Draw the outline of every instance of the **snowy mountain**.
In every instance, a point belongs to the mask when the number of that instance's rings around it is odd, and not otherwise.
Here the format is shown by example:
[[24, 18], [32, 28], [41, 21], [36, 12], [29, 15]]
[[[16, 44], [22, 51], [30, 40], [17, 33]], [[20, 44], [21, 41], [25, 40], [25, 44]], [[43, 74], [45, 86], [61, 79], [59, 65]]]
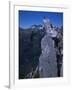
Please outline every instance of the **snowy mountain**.
[[34, 29], [39, 29], [39, 30], [43, 29], [43, 26], [41, 25], [32, 25], [31, 28]]

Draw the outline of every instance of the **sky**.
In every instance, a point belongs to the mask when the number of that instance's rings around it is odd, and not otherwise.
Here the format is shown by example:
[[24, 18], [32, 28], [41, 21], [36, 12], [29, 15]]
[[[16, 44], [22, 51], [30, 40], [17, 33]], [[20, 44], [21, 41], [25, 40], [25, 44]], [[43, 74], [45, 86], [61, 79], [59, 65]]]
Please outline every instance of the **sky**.
[[44, 16], [47, 16], [50, 20], [53, 25], [54, 26], [59, 27], [63, 25], [63, 13], [59, 12], [47, 12], [33, 11], [27, 11], [19, 10], [19, 27], [24, 28], [28, 28], [32, 26], [32, 25], [36, 25], [43, 24], [43, 20]]

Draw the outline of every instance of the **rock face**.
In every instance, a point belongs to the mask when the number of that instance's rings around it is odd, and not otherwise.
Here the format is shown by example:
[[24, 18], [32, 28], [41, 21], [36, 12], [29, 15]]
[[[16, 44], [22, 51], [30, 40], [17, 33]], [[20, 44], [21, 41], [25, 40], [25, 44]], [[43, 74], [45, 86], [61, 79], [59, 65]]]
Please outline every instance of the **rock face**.
[[[31, 72], [32, 72], [32, 68], [34, 71], [38, 65], [39, 61], [39, 59], [41, 52], [41, 40], [45, 34], [45, 30], [43, 29], [44, 30], [32, 29], [26, 29], [26, 30], [19, 28], [19, 79], [23, 79], [26, 78], [27, 75]], [[29, 76], [28, 78], [30, 78]]]
[[44, 78], [49, 77], [57, 77], [57, 67], [56, 54], [55, 49], [53, 45], [53, 41], [49, 35], [45, 35], [41, 41], [41, 46], [42, 52], [39, 59], [39, 73], [41, 78], [46, 77]]
[[[48, 31], [52, 31], [50, 30], [53, 29], [48, 27], [48, 29], [46, 32], [46, 28], [41, 29], [37, 28], [32, 29], [32, 28], [27, 29], [23, 29], [19, 28], [19, 79], [30, 78], [32, 78], [32, 77], [30, 77], [32, 73], [30, 72], [34, 72], [37, 71], [36, 69], [38, 66], [38, 71], [35, 77], [33, 77], [34, 78], [51, 77], [58, 77], [58, 75], [57, 75], [59, 71], [61, 69], [60, 76], [63, 76], [63, 67], [62, 69], [63, 65], [61, 68], [62, 62], [63, 63], [61, 58], [59, 55], [57, 60], [56, 53], [58, 54], [57, 50], [56, 52], [54, 46], [54, 42], [50, 36], [51, 36], [51, 33]], [[62, 52], [63, 46], [62, 42], [64, 41], [62, 40], [61, 39], [59, 35], [58, 39], [59, 37], [59, 42], [58, 44], [60, 51], [61, 49], [61, 53], [63, 56]], [[60, 60], [60, 65], [59, 63]], [[57, 61], [58, 59], [58, 63]], [[59, 70], [58, 69], [59, 67]]]

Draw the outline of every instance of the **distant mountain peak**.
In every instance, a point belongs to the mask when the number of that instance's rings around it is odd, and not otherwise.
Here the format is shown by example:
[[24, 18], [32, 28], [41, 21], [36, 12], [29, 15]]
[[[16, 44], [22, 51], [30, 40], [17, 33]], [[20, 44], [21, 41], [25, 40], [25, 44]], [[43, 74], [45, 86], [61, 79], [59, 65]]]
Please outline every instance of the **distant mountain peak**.
[[40, 23], [40, 25], [32, 25], [31, 28], [34, 29], [41, 29], [39, 30], [43, 29], [43, 27]]

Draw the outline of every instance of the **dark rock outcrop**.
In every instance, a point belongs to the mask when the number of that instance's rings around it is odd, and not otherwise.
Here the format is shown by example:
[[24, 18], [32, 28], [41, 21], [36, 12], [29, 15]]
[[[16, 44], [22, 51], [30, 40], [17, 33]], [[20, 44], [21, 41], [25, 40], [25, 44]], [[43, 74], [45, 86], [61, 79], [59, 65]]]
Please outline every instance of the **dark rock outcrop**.
[[25, 78], [27, 74], [31, 72], [31, 71], [36, 69], [37, 66], [39, 61], [39, 57], [41, 53], [41, 46], [40, 43], [41, 45], [41, 40], [42, 38], [45, 34], [45, 30], [44, 29], [42, 30], [35, 29], [37, 30], [29, 29], [26, 30], [19, 28], [19, 77], [20, 79]]

